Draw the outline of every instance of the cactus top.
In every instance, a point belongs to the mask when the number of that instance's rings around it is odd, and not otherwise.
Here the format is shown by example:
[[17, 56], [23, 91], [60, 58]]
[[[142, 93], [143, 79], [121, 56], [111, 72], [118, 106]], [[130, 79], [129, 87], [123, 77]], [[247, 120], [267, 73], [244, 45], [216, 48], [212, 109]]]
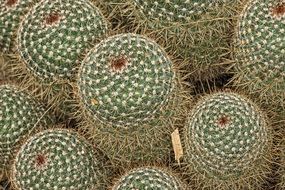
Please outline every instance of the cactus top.
[[239, 20], [237, 40], [237, 53], [238, 65], [241, 69], [246, 81], [252, 81], [252, 87], [254, 88], [271, 90], [273, 87], [277, 87], [280, 93], [284, 93], [285, 87], [285, 0], [251, 0], [245, 8]]
[[[149, 19], [151, 20], [156, 19], [160, 21], [161, 22], [184, 22], [196, 15], [200, 14], [206, 11], [210, 8], [214, 6], [219, 2], [223, 2], [223, 1], [196, 0], [176, 0], [172, 1], [162, 0], [151, 0], [147, 1], [143, 0], [132, 0], [141, 12], [144, 15]], [[223, 0], [226, 1], [228, 0]]]
[[110, 37], [98, 44], [87, 56], [83, 62], [78, 81], [80, 97], [84, 106], [92, 116], [101, 121], [113, 125], [127, 126], [130, 125], [136, 126], [140, 123], [146, 122], [155, 115], [168, 100], [174, 85], [174, 73], [171, 61], [162, 49], [154, 42], [142, 36], [133, 34], [122, 34]]
[[104, 169], [100, 159], [99, 158], [101, 155], [94, 150], [92, 146], [88, 144], [75, 133], [64, 129], [54, 129], [43, 131], [35, 135], [26, 141], [21, 148], [16, 156], [15, 162], [13, 168], [13, 181], [19, 189], [40, 189], [45, 190], [56, 189], [61, 190], [65, 189], [76, 190], [86, 190], [99, 189], [98, 184], [104, 173]]
[[18, 147], [19, 142], [26, 138], [31, 131], [37, 129], [41, 125], [46, 127], [49, 124], [51, 124], [51, 118], [47, 114], [45, 108], [38, 102], [25, 92], [21, 91], [14, 86], [8, 85], [2, 85], [0, 88], [0, 152], [0, 168], [6, 168], [11, 160], [11, 156]]
[[98, 8], [94, 7], [92, 3], [87, 0], [67, 0], [63, 1], [59, 0], [44, 0], [34, 6], [32, 10], [28, 13], [21, 24], [18, 35], [18, 48], [22, 58], [26, 64], [28, 69], [35, 75], [43, 80], [48, 80], [71, 79], [79, 64], [82, 56], [89, 48], [92, 42], [96, 41], [106, 33], [107, 26], [103, 17]]
[[120, 179], [112, 189], [113, 190], [137, 190], [135, 189], [142, 190], [146, 189], [157, 190], [183, 190], [183, 188], [179, 181], [173, 176], [159, 169], [147, 167], [142, 167], [144, 168], [139, 168], [131, 171], [129, 172]]
[[267, 127], [265, 119], [261, 113], [252, 102], [237, 94], [233, 93], [215, 93], [204, 98], [204, 99], [197, 103], [190, 115], [188, 125], [187, 123], [185, 137], [186, 141], [187, 157], [197, 170], [204, 171], [210, 176], [222, 179], [232, 177], [236, 177], [243, 173], [243, 171], [261, 157], [269, 141]]
[[12, 44], [13, 38], [18, 28], [22, 18], [28, 11], [32, 5], [36, 0], [0, 0], [0, 47], [1, 51], [6, 52], [10, 49]]

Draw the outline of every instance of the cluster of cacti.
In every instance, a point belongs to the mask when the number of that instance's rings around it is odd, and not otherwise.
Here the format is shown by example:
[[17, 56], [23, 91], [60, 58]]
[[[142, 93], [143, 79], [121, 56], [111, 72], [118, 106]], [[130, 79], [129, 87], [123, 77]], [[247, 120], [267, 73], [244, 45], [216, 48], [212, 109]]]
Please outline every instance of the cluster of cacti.
[[164, 170], [153, 167], [140, 167], [142, 168], [137, 168], [129, 171], [123, 176], [119, 179], [113, 187], [112, 190], [144, 190], [148, 189], [155, 190], [185, 190], [185, 188], [181, 181], [176, 177], [168, 172], [164, 171]]
[[[0, 190], [3, 185], [16, 190], [24, 189], [125, 190], [202, 190], [256, 190], [285, 188], [284, 145], [282, 141], [284, 135], [285, 91], [285, 0], [80, 0], [0, 0]], [[160, 165], [169, 166], [164, 168], [155, 167]]]
[[149, 1], [139, 0], [129, 0], [117, 3], [115, 0], [101, 0], [103, 4], [110, 7], [123, 10], [122, 14], [125, 14], [129, 21], [135, 25], [134, 30], [135, 30], [152, 37], [158, 42], [165, 47], [167, 51], [174, 55], [178, 58], [182, 58], [187, 64], [187, 69], [191, 68], [191, 72], [195, 72], [196, 76], [191, 79], [209, 79], [224, 71], [223, 65], [230, 56], [230, 52], [233, 30], [232, 21], [241, 4], [241, 0], [227, 1], [199, 1], [194, 0], [186, 1], [175, 1], [153, 0]]
[[13, 43], [14, 43], [17, 30], [22, 19], [26, 13], [27, 13], [34, 3], [40, 1], [38, 0], [1, 0], [0, 3], [0, 52], [8, 52], [13, 47]]
[[236, 93], [224, 92], [219, 92], [207, 96], [203, 98], [196, 104], [192, 110], [185, 128], [184, 140], [186, 153], [185, 158], [187, 167], [199, 181], [202, 187], [210, 187], [220, 189], [229, 189], [234, 187], [238, 187], [242, 189], [249, 187], [255, 189], [259, 189], [262, 181], [267, 174], [269, 165], [268, 160], [271, 155], [271, 132], [266, 120], [266, 118], [256, 105], [246, 98]]
[[169, 134], [172, 130], [171, 117], [184, 117], [175, 115], [177, 109], [183, 109], [180, 103], [173, 105], [176, 99], [180, 99], [175, 75], [174, 66], [161, 47], [151, 40], [140, 35], [128, 33], [112, 36], [102, 41], [91, 50], [85, 58], [80, 68], [78, 84], [78, 95], [89, 124], [83, 124], [83, 128], [87, 127], [92, 138], [101, 147], [106, 151], [108, 156], [118, 160], [129, 162], [136, 160], [154, 160], [159, 161], [166, 157], [171, 150], [171, 143]]
[[239, 19], [236, 40], [236, 52], [235, 52], [237, 61], [236, 68], [236, 85], [245, 87], [249, 92], [257, 94], [269, 102], [276, 101], [279, 103], [285, 99], [285, 34], [285, 0], [251, 0], [245, 8]]
[[12, 170], [13, 185], [19, 189], [41, 189], [45, 190], [56, 189], [72, 189], [77, 190], [79, 189], [84, 190], [103, 189], [105, 184], [102, 182], [105, 182], [108, 175], [107, 170], [104, 165], [106, 161], [104, 157], [100, 151], [95, 149], [81, 138], [77, 133], [64, 129], [50, 129], [38, 133], [26, 141], [22, 146], [18, 152], [15, 159]]
[[12, 157], [15, 152], [18, 148], [21, 142], [27, 138], [31, 134], [40, 129], [45, 128], [52, 124], [53, 118], [49, 114], [47, 109], [45, 109], [43, 105], [27, 93], [21, 90], [16, 86], [6, 84], [8, 85], [1, 85], [0, 88], [0, 153], [0, 171], [1, 169], [5, 170], [9, 168], [11, 163]]

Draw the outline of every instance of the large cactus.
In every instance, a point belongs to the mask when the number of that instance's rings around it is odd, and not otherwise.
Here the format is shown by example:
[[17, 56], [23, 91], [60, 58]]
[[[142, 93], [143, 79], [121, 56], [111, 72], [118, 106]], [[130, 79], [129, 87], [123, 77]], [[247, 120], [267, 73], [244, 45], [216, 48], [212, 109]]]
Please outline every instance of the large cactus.
[[183, 117], [183, 113], [177, 114], [178, 110], [183, 110], [182, 104], [189, 102], [181, 100], [182, 91], [177, 82], [173, 64], [161, 47], [151, 40], [140, 35], [132, 34], [129, 33], [112, 36], [104, 40], [96, 46], [88, 54], [84, 60], [79, 73], [78, 87], [79, 87], [78, 95], [87, 120], [94, 125], [82, 125], [92, 131], [90, 134], [99, 146], [102, 146], [109, 156], [117, 160], [129, 162], [133, 161], [150, 160], [161, 161], [161, 158], [167, 156], [170, 151], [170, 132], [175, 122]]
[[186, 190], [184, 185], [182, 185], [181, 181], [173, 175], [160, 169], [152, 167], [143, 167], [141, 168], [137, 168], [127, 172], [127, 173], [118, 180], [112, 189], [113, 190], [132, 190], [137, 189], [141, 190], [145, 189], [158, 190]]
[[274, 102], [280, 103], [280, 101], [285, 101], [285, 21], [285, 0], [251, 0], [246, 6], [239, 19], [237, 30], [236, 43], [236, 58], [237, 62], [236, 67], [236, 85], [246, 88], [247, 91], [261, 97], [263, 101]]
[[262, 181], [266, 176], [269, 164], [268, 161], [271, 156], [270, 147], [271, 149], [271, 131], [263, 114], [251, 101], [236, 93], [224, 92], [220, 92], [209, 95], [199, 101], [190, 114], [188, 123], [185, 127], [185, 133], [184, 137], [185, 143], [185, 155], [186, 163], [189, 173], [194, 176], [197, 181], [200, 182], [200, 187], [211, 187], [214, 189], [259, 189]]
[[[204, 1], [190, 0], [186, 1], [178, 0], [173, 1], [159, 0], [130, 0], [117, 2], [117, 0], [101, 0], [101, 3], [114, 9], [121, 9], [123, 14], [122, 21], [128, 24], [126, 28], [130, 28], [130, 23], [134, 24], [131, 28], [131, 30], [139, 31], [152, 37], [165, 47], [168, 52], [175, 55], [177, 58], [181, 58], [187, 63], [187, 67], [196, 74], [192, 79], [207, 79], [216, 76], [216, 74], [223, 71], [223, 63], [225, 63], [225, 58], [230, 58], [230, 44], [233, 32], [232, 22], [237, 14], [235, 13], [241, 8], [241, 0], [232, 0]], [[129, 22], [123, 21], [128, 18]]]
[[18, 153], [17, 153], [13, 167], [13, 171], [12, 180], [16, 188], [21, 189], [40, 189], [44, 190], [57, 189], [87, 190], [100, 189], [104, 189], [104, 183], [107, 177], [107, 170], [104, 166], [105, 159], [101, 152], [95, 149], [79, 136], [78, 134], [68, 130], [62, 129], [51, 129], [40, 132], [33, 136], [24, 143]]
[[34, 3], [38, 2], [40, 0], [0, 0], [0, 51], [6, 53], [13, 47], [14, 39], [16, 35], [16, 32], [19, 26], [21, 21], [26, 13], [27, 13]]
[[44, 108], [44, 106], [24, 91], [19, 90], [19, 88], [13, 85], [1, 85], [0, 88], [0, 153], [0, 169], [7, 170], [11, 163], [12, 157], [14, 153], [19, 146], [19, 143], [28, 137], [29, 135], [42, 128], [45, 128], [52, 124], [53, 120], [49, 115], [48, 110]]

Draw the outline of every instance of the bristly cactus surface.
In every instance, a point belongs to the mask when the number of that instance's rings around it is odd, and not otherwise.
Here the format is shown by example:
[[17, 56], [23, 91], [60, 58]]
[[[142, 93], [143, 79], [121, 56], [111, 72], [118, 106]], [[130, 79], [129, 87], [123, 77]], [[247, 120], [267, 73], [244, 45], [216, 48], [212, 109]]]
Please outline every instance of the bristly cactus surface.
[[285, 98], [285, 18], [285, 0], [251, 0], [246, 6], [239, 19], [237, 30], [236, 43], [236, 78], [235, 82], [237, 86], [246, 88], [251, 93], [253, 93], [261, 97], [262, 99], [271, 103], [276, 101], [279, 105], [281, 100], [284, 104]]
[[77, 83], [78, 89], [77, 95], [80, 107], [80, 117], [83, 117], [85, 121], [81, 123], [80, 129], [87, 131], [89, 136], [95, 143], [99, 147], [119, 166], [141, 162], [147, 163], [151, 162], [163, 162], [168, 158], [171, 151], [171, 142], [170, 135], [174, 127], [181, 126], [185, 118], [186, 112], [186, 106], [191, 100], [188, 93], [184, 88], [179, 79], [179, 74], [178, 70], [164, 51], [160, 46], [151, 40], [143, 36], [130, 33], [126, 33], [108, 37], [99, 43], [88, 53], [83, 62], [80, 69]]
[[189, 120], [185, 127], [184, 141], [185, 145], [185, 162], [191, 177], [198, 182], [198, 187], [211, 187], [214, 189], [259, 189], [268, 171], [269, 165], [268, 161], [271, 156], [270, 147], [271, 149], [271, 131], [263, 114], [251, 101], [236, 93], [224, 92], [219, 92], [207, 96], [200, 100], [193, 109], [189, 117]]
[[13, 46], [13, 44], [16, 32], [19, 26], [21, 21], [26, 13], [27, 13], [34, 3], [38, 2], [40, 0], [0, 0], [0, 47], [0, 51], [5, 53], [9, 51]]
[[105, 35], [107, 28], [107, 24], [100, 12], [89, 0], [68, 0], [64, 1], [58, 0], [47, 0], [36, 4], [30, 12], [26, 16], [21, 24], [18, 34], [18, 49], [22, 59], [31, 73], [44, 81], [68, 80], [72, 79], [81, 60], [91, 45]]
[[99, 189], [104, 189], [104, 184], [102, 184], [107, 178], [106, 168], [104, 168], [104, 157], [99, 150], [95, 149], [84, 140], [76, 133], [65, 129], [53, 129], [40, 132], [33, 136], [23, 144], [16, 156], [13, 168], [13, 174], [12, 179], [16, 188], [21, 189], [41, 189], [45, 190], [56, 189], [88, 190]]
[[[101, 0], [102, 4], [106, 4], [115, 9], [122, 9], [122, 14], [130, 20], [127, 24], [134, 23], [133, 29], [151, 37], [165, 47], [168, 52], [185, 61], [187, 65], [187, 69], [191, 69], [192, 72], [195, 72], [196, 76], [191, 78], [195, 80], [204, 79], [208, 79], [223, 71], [223, 66], [230, 57], [230, 44], [233, 32], [232, 21], [235, 19], [236, 13], [241, 6], [241, 0], [207, 1], [188, 0], [184, 1], [178, 0], [174, 1], [158, 0], [129, 0], [117, 3], [116, 0]], [[123, 19], [121, 22], [126, 23]]]
[[42, 128], [46, 128], [53, 123], [53, 118], [49, 114], [47, 109], [45, 109], [43, 105], [25, 92], [20, 90], [15, 85], [1, 85], [0, 88], [0, 153], [0, 169], [7, 170], [10, 166], [13, 155], [18, 148], [20, 143], [28, 137], [33, 132]]
[[96, 119], [114, 126], [136, 126], [148, 122], [156, 115], [160, 112], [170, 98], [175, 84], [175, 75], [172, 63], [161, 47], [149, 39], [139, 35], [133, 34], [121, 34], [107, 38], [97, 45], [86, 57], [80, 70], [78, 83], [79, 89], [79, 95], [85, 109]]
[[112, 189], [113, 190], [143, 190], [147, 189], [156, 190], [185, 190], [184, 186], [182, 184], [175, 176], [163, 170], [157, 168], [151, 167], [143, 167], [141, 168], [137, 168], [132, 170], [128, 172], [118, 180]]

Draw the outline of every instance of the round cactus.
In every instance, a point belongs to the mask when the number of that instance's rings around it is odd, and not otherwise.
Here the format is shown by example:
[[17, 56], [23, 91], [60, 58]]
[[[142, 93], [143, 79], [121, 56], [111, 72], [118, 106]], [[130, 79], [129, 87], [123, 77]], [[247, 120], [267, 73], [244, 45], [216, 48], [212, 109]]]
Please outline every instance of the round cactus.
[[173, 54], [178, 58], [182, 58], [187, 63], [187, 67], [190, 67], [191, 71], [197, 74], [193, 79], [207, 79], [216, 76], [219, 72], [223, 71], [223, 65], [230, 56], [230, 44], [233, 32], [232, 21], [238, 10], [241, 6], [240, 0], [208, 1], [200, 1], [194, 0], [180, 1], [151, 0], [147, 1], [141, 0], [129, 0], [118, 3], [114, 0], [101, 0], [102, 4], [106, 4], [115, 9], [120, 9], [130, 21], [126, 24], [133, 23], [134, 25], [133, 29], [151, 37], [164, 46], [169, 53]]
[[35, 5], [31, 11], [27, 14], [20, 26], [18, 33], [18, 50], [28, 69], [32, 74], [45, 81], [51, 81], [71, 79], [75, 72], [77, 67], [81, 61], [81, 58], [88, 49], [92, 43], [98, 40], [106, 33], [107, 25], [99, 10], [90, 2], [85, 0], [69, 0], [65, 1], [57, 0], [46, 0]]
[[183, 190], [185, 189], [181, 182], [173, 175], [160, 169], [155, 168], [151, 167], [141, 167], [143, 168], [138, 168], [130, 171], [128, 172], [122, 177], [118, 180], [112, 189], [113, 190], [134, 190], [138, 189], [143, 190], [141, 189], [162, 190]]
[[0, 146], [0, 169], [6, 170], [10, 166], [10, 162], [14, 153], [19, 146], [20, 142], [22, 141], [35, 131], [41, 129], [42, 127], [46, 128], [48, 125], [52, 124], [53, 120], [48, 114], [46, 109], [41, 104], [28, 94], [20, 90], [16, 86], [8, 85], [1, 85], [0, 88]]
[[39, 1], [40, 0], [1, 0], [0, 3], [0, 48], [2, 52], [8, 52], [13, 46], [15, 35], [21, 21], [24, 16], [29, 10], [33, 4]]
[[98, 44], [86, 57], [83, 63], [80, 71], [78, 84], [79, 88], [79, 95], [85, 109], [95, 118], [103, 122], [116, 126], [130, 126], [139, 125], [147, 122], [157, 115], [169, 99], [174, 87], [175, 78], [172, 62], [160, 47], [155, 43], [150, 40], [138, 35], [132, 34], [122, 34], [110, 37]]
[[235, 93], [225, 92], [211, 94], [199, 101], [190, 114], [188, 123], [185, 128], [185, 154], [187, 168], [193, 171], [203, 187], [217, 187], [220, 189], [228, 189], [232, 187], [239, 189], [246, 189], [250, 187], [253, 189], [258, 189], [258, 185], [261, 185], [260, 180], [264, 179], [268, 170], [268, 161], [271, 155], [269, 150], [271, 146], [271, 131], [267, 125], [266, 119], [262, 112], [249, 100]]
[[143, 161], [146, 162], [162, 162], [168, 157], [171, 150], [171, 143], [170, 134], [174, 126], [185, 119], [185, 104], [192, 102], [183, 98], [190, 96], [186, 95], [184, 89], [180, 84], [173, 64], [161, 47], [149, 39], [139, 35], [128, 33], [109, 37], [98, 44], [87, 55], [84, 60], [79, 73], [78, 86], [78, 98], [82, 109], [83, 116], [88, 123], [82, 123], [81, 129], [84, 129], [96, 143], [111, 158], [119, 164], [132, 164]]
[[103, 183], [107, 175], [107, 171], [104, 167], [104, 158], [101, 153], [79, 137], [76, 133], [63, 129], [53, 129], [40, 132], [33, 136], [24, 143], [18, 153], [17, 153], [13, 167], [13, 175], [12, 177], [14, 185], [19, 189], [41, 189], [45, 190], [54, 189], [80, 189], [84, 190], [101, 189], [105, 186]]
[[245, 8], [239, 19], [237, 31], [236, 44], [236, 51], [235, 53], [237, 62], [236, 67], [236, 85], [239, 86], [244, 87], [251, 93], [258, 94], [263, 100], [267, 100], [274, 103], [277, 99], [278, 104], [285, 99], [285, 34], [285, 0], [251, 0]]

